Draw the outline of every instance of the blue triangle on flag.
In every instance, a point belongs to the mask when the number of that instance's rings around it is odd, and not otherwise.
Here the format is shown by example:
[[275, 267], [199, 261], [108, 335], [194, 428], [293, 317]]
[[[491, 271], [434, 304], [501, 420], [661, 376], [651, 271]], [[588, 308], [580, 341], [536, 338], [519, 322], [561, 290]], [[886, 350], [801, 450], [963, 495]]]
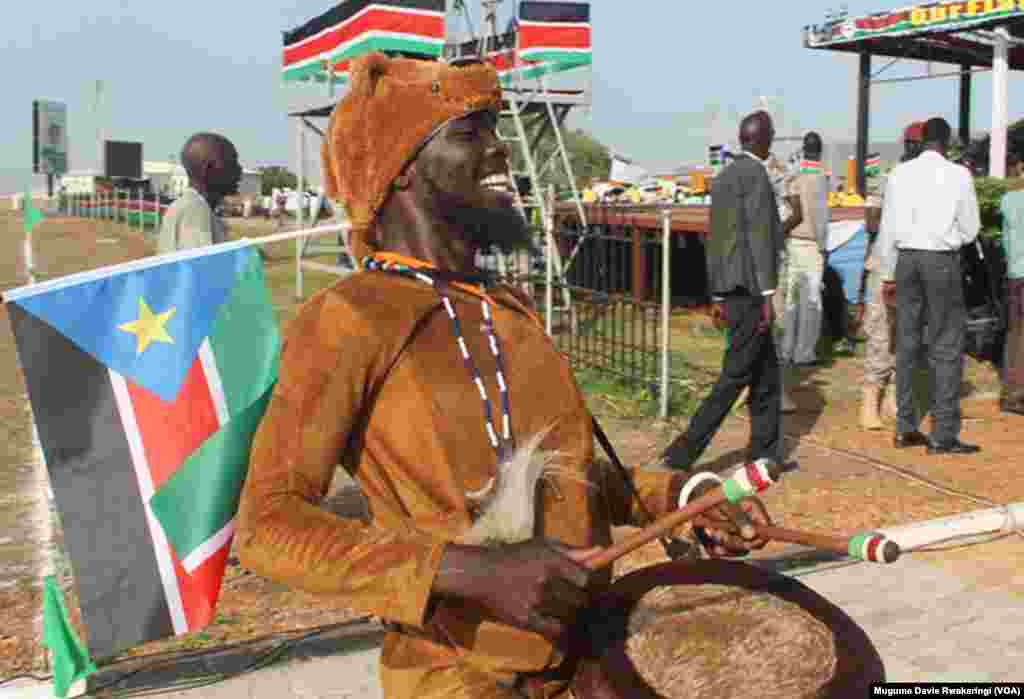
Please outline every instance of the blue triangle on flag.
[[218, 313], [255, 251], [249, 246], [161, 264], [140, 270], [113, 270], [110, 275], [10, 301], [55, 328], [76, 345], [113, 370], [167, 402], [173, 402], [203, 342], [209, 334]]

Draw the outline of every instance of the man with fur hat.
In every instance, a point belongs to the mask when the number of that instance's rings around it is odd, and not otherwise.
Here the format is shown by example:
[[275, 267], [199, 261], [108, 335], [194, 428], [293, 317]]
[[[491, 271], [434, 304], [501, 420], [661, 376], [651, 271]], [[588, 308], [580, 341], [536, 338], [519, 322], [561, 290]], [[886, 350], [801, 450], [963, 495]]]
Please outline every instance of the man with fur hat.
[[[506, 152], [494, 133], [502, 98], [494, 68], [485, 64], [457, 65], [370, 55], [353, 62], [351, 90], [334, 110], [322, 152], [327, 194], [342, 201], [352, 221], [351, 248], [362, 269], [309, 300], [293, 323], [283, 350], [279, 381], [256, 436], [238, 516], [238, 553], [246, 568], [296, 588], [336, 596], [355, 609], [385, 618], [391, 629], [383, 644], [380, 679], [387, 698], [567, 697], [574, 664], [565, 661], [568, 628], [593, 591], [609, 584], [608, 571], [592, 573], [579, 561], [611, 542], [611, 526], [635, 521], [643, 507], [657, 516], [677, 507], [688, 475], [669, 470], [641, 469], [632, 474], [641, 502], [629, 499], [624, 479], [594, 463], [592, 420], [568, 363], [546, 335], [529, 299], [510, 286], [493, 283], [474, 266], [476, 251], [495, 245], [511, 250], [529, 245], [528, 231], [506, 198], [480, 185], [485, 178], [506, 168]], [[510, 472], [505, 466], [533, 447], [553, 461], [540, 483], [525, 537], [491, 542], [476, 530]], [[368, 501], [373, 523], [339, 518], [318, 508], [339, 463], [354, 477]], [[735, 555], [763, 545], [748, 527], [748, 540], [709, 528], [712, 555]], [[758, 521], [768, 521], [759, 501], [745, 505]]]

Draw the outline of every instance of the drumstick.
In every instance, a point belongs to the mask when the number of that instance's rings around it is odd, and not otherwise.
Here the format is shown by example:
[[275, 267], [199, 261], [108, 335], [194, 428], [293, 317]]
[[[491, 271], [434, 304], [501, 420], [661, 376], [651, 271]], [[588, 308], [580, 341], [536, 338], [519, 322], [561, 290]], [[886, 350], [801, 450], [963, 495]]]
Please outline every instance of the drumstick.
[[[879, 534], [871, 532], [859, 534], [849, 537], [820, 533], [815, 533], [762, 524], [754, 523], [754, 527], [759, 537], [779, 541], [804, 545], [849, 556], [861, 560], [878, 563], [893, 563], [901, 556], [901, 549], [897, 543]], [[733, 523], [698, 517], [699, 525], [708, 528], [716, 528], [735, 534], [739, 534], [739, 529]]]
[[643, 545], [668, 533], [682, 524], [725, 502], [737, 503], [770, 487], [781, 476], [782, 468], [777, 464], [767, 460], [759, 460], [739, 470], [731, 477], [709, 492], [690, 502], [684, 507], [665, 516], [638, 532], [606, 548], [582, 562], [587, 567], [596, 570], [607, 566]]

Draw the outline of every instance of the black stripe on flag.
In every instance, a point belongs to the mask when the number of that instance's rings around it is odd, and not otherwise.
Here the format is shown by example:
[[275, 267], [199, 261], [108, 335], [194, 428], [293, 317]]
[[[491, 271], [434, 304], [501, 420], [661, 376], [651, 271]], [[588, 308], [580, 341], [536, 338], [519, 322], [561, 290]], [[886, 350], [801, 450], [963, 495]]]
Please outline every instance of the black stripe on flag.
[[590, 23], [590, 3], [539, 1], [523, 0], [520, 4], [519, 18], [524, 21], [545, 22], [569, 22]]
[[284, 32], [284, 46], [288, 47], [345, 21], [370, 5], [382, 5], [399, 9], [412, 9], [445, 13], [445, 0], [349, 0], [339, 4], [331, 10], [308, 21], [295, 29]]
[[122, 425], [107, 367], [71, 343], [66, 337], [14, 303], [6, 303], [64, 534], [64, 545], [73, 565], [90, 654], [97, 661], [149, 640], [170, 636], [174, 632], [126, 434]]

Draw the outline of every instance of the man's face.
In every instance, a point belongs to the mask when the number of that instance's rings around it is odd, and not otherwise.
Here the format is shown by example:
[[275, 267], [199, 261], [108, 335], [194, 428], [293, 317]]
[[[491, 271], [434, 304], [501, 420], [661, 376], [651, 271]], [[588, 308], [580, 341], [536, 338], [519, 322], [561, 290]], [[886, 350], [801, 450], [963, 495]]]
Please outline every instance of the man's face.
[[237, 151], [230, 142], [225, 142], [219, 147], [214, 149], [209, 166], [207, 187], [213, 194], [227, 195], [237, 193], [239, 184], [242, 176], [242, 172]]
[[435, 210], [446, 221], [465, 231], [469, 242], [482, 249], [495, 245], [509, 251], [529, 246], [529, 231], [518, 212], [514, 209], [511, 197], [482, 185], [483, 180], [493, 175], [507, 173], [507, 150], [496, 135], [497, 116], [493, 112], [481, 111], [450, 121], [426, 144], [414, 161], [415, 176], [421, 180]]

